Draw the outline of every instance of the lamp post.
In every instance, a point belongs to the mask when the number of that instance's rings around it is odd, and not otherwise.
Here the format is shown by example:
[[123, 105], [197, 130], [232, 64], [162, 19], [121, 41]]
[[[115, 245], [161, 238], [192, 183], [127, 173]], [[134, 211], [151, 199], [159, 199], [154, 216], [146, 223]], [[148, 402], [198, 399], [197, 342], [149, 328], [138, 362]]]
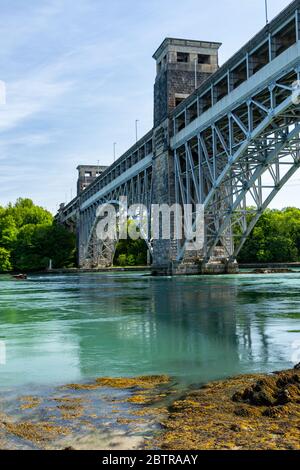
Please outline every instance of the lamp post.
[[265, 8], [266, 20], [266, 24], [270, 23], [269, 22], [268, 15], [268, 0], [265, 0]]
[[138, 139], [138, 125], [139, 121], [140, 120], [136, 119], [135, 124], [136, 141], [137, 143]]
[[116, 159], [116, 147], [117, 143], [115, 141], [113, 145], [113, 149], [114, 163]]

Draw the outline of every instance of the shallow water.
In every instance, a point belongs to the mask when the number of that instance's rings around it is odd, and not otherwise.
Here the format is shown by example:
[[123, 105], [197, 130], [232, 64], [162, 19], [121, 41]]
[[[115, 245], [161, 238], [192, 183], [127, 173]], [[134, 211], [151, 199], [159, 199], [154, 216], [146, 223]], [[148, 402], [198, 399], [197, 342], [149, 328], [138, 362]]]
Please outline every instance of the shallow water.
[[132, 376], [154, 374], [169, 374], [184, 386], [247, 372], [270, 371], [287, 368], [300, 361], [300, 272], [291, 274], [251, 275], [203, 277], [153, 278], [142, 273], [104, 273], [40, 276], [30, 276], [27, 282], [14, 281], [8, 276], [0, 276], [0, 339], [6, 348], [6, 364], [0, 364], [0, 387], [4, 390], [30, 389], [42, 386], [53, 386], [70, 382], [86, 381], [103, 376]]

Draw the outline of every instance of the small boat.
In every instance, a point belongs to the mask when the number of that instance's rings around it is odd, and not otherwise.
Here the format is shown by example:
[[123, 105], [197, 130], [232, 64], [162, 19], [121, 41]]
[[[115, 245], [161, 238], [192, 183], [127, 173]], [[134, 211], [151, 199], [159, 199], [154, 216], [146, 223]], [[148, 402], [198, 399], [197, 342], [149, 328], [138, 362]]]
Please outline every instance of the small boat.
[[19, 274], [17, 275], [13, 275], [13, 278], [17, 280], [26, 280], [27, 278], [27, 274]]

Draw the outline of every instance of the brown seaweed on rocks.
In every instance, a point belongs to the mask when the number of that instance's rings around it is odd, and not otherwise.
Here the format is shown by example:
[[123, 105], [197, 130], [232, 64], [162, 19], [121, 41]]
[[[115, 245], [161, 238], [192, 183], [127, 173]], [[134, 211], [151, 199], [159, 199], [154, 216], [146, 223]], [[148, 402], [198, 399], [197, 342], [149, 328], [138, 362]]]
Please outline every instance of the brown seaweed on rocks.
[[149, 446], [167, 450], [300, 450], [300, 370], [295, 369], [276, 373], [272, 375], [245, 375], [209, 384], [204, 387], [186, 394], [182, 399], [176, 401], [169, 409], [168, 418], [162, 422], [163, 430]]

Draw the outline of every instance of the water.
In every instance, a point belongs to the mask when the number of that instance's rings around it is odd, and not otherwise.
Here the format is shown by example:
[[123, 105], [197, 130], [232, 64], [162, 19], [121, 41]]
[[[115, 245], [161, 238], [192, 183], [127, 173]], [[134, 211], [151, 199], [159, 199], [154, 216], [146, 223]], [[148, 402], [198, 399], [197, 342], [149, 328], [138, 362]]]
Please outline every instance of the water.
[[6, 365], [0, 365], [0, 386], [3, 390], [45, 385], [52, 386], [69, 382], [87, 381], [99, 376], [130, 376], [154, 374], [169, 374], [182, 384], [200, 383], [247, 372], [270, 371], [291, 367], [300, 356], [300, 272], [290, 274], [250, 275], [207, 277], [153, 278], [142, 273], [77, 274], [56, 276], [31, 276], [26, 282], [14, 281], [8, 276], [0, 276], [0, 340], [6, 344]]

